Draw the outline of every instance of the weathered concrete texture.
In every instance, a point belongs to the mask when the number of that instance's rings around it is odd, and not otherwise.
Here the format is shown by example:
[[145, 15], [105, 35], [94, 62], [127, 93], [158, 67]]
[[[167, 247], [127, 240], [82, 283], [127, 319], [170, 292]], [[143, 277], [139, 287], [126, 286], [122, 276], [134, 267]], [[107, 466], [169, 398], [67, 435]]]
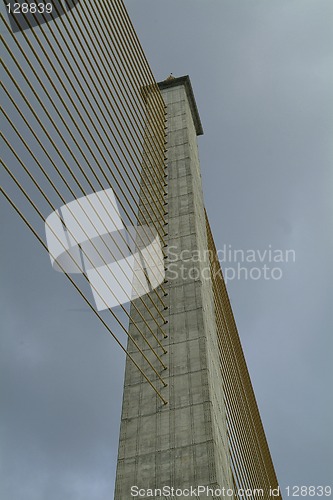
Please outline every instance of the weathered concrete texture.
[[[169, 296], [161, 298], [168, 304], [168, 311], [162, 311], [168, 322], [163, 328], [169, 336], [162, 343], [169, 351], [162, 356], [161, 348], [156, 349], [169, 369], [164, 371], [156, 358], [143, 340], [134, 324], [130, 324], [130, 332], [169, 385], [164, 388], [133, 344], [129, 342], [129, 350], [160, 390], [169, 403], [165, 406], [132, 363], [128, 360], [126, 368], [115, 499], [126, 500], [131, 498], [130, 488], [134, 485], [144, 488], [161, 488], [165, 485], [183, 489], [191, 486], [204, 485], [229, 488], [233, 487], [226, 433], [225, 410], [223, 400], [223, 383], [220, 370], [213, 299], [208, 260], [197, 262], [190, 259], [192, 250], [207, 250], [207, 238], [201, 178], [197, 144], [198, 116], [186, 83], [183, 78], [161, 86], [168, 111], [168, 233], [169, 256], [166, 288]], [[161, 319], [147, 296], [143, 299], [153, 315], [152, 319], [143, 304], [136, 300], [135, 305], [158, 337], [162, 337], [154, 319], [161, 324]], [[131, 315], [152, 344], [156, 347], [156, 342], [132, 304]], [[151, 291], [151, 298], [156, 301], [156, 295]], [[223, 497], [204, 497], [213, 499]]]

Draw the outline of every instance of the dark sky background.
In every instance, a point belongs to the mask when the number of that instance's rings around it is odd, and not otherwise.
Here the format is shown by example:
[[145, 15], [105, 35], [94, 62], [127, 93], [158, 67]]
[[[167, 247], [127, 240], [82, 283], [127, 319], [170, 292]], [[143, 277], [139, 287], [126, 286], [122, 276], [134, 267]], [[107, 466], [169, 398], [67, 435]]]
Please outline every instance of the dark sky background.
[[[230, 297], [280, 485], [327, 485], [332, 481], [332, 308], [333, 248], [332, 233], [333, 39], [333, 1], [323, 0], [126, 0], [126, 4], [156, 79], [163, 80], [171, 71], [175, 76], [190, 75], [205, 134], [198, 139], [206, 204], [217, 248], [230, 244], [234, 250], [294, 249], [297, 261], [281, 264], [283, 275], [281, 280], [234, 280], [227, 283]], [[0, 497], [5, 500], [104, 500], [113, 498], [123, 380], [124, 356], [61, 273], [52, 271], [47, 254], [3, 199], [1, 205], [1, 314], [0, 389], [1, 394], [0, 451]]]

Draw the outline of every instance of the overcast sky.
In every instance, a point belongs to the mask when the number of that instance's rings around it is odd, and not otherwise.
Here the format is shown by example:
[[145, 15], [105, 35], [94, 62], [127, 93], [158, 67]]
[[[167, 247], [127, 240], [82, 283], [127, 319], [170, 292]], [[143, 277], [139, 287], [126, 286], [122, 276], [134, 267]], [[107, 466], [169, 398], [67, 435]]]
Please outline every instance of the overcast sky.
[[[296, 262], [281, 263], [281, 280], [233, 280], [228, 283], [229, 293], [280, 485], [330, 485], [332, 469], [332, 308], [333, 112], [333, 1], [326, 0], [126, 0], [127, 7], [157, 81], [162, 80], [171, 72], [176, 76], [190, 75], [205, 134], [198, 138], [206, 205], [217, 248], [250, 249], [263, 251], [268, 248], [295, 251]], [[1, 456], [0, 496], [5, 500], [104, 500], [113, 498], [124, 366], [123, 355], [63, 276], [52, 271], [47, 254], [6, 203], [2, 201], [1, 328], [0, 370], [1, 412], [0, 432]]]

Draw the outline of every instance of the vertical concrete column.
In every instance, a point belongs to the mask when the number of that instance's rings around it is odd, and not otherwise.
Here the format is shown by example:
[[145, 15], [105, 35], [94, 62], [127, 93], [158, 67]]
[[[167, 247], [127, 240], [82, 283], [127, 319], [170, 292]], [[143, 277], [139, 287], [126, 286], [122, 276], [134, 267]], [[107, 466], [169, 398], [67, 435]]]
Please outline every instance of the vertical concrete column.
[[[209, 485], [212, 489], [233, 487], [226, 431], [226, 421], [223, 397], [223, 382], [220, 369], [212, 288], [207, 250], [207, 234], [197, 142], [197, 136], [203, 133], [189, 77], [167, 79], [159, 84], [168, 112], [168, 176], [167, 215], [168, 225], [166, 271], [168, 297], [163, 297], [169, 308], [162, 312], [169, 322], [163, 327], [169, 338], [163, 339], [156, 323], [162, 324], [158, 311], [151, 305], [149, 314], [144, 306], [136, 300], [136, 305], [169, 352], [160, 356], [169, 368], [164, 372], [156, 359], [140, 339], [134, 324], [130, 324], [129, 331], [140, 344], [168, 384], [164, 389], [154, 373], [143, 361], [132, 344], [127, 347], [149, 376], [160, 389], [168, 404], [164, 406], [131, 361], [127, 361], [126, 369], [117, 472], [115, 500], [130, 500], [132, 485], [145, 490], [168, 486], [180, 489]], [[131, 314], [145, 332], [150, 341], [154, 340], [135, 310], [131, 306]], [[149, 297], [145, 297], [145, 303], [149, 306]], [[205, 496], [216, 499], [224, 496]], [[150, 298], [156, 301], [153, 291]], [[148, 495], [140, 498], [153, 498]]]

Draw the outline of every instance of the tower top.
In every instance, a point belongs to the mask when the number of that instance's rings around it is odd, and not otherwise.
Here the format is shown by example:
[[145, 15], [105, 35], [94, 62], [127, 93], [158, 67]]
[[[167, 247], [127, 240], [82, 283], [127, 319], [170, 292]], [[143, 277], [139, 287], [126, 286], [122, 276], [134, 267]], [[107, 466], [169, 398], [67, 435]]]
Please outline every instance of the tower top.
[[179, 77], [174, 77], [171, 72], [170, 77], [168, 77], [163, 81], [157, 84], [160, 90], [162, 90], [183, 85], [185, 88], [189, 103], [193, 119], [197, 135], [203, 135], [203, 130], [194, 95], [190, 79], [188, 75], [183, 76]]

